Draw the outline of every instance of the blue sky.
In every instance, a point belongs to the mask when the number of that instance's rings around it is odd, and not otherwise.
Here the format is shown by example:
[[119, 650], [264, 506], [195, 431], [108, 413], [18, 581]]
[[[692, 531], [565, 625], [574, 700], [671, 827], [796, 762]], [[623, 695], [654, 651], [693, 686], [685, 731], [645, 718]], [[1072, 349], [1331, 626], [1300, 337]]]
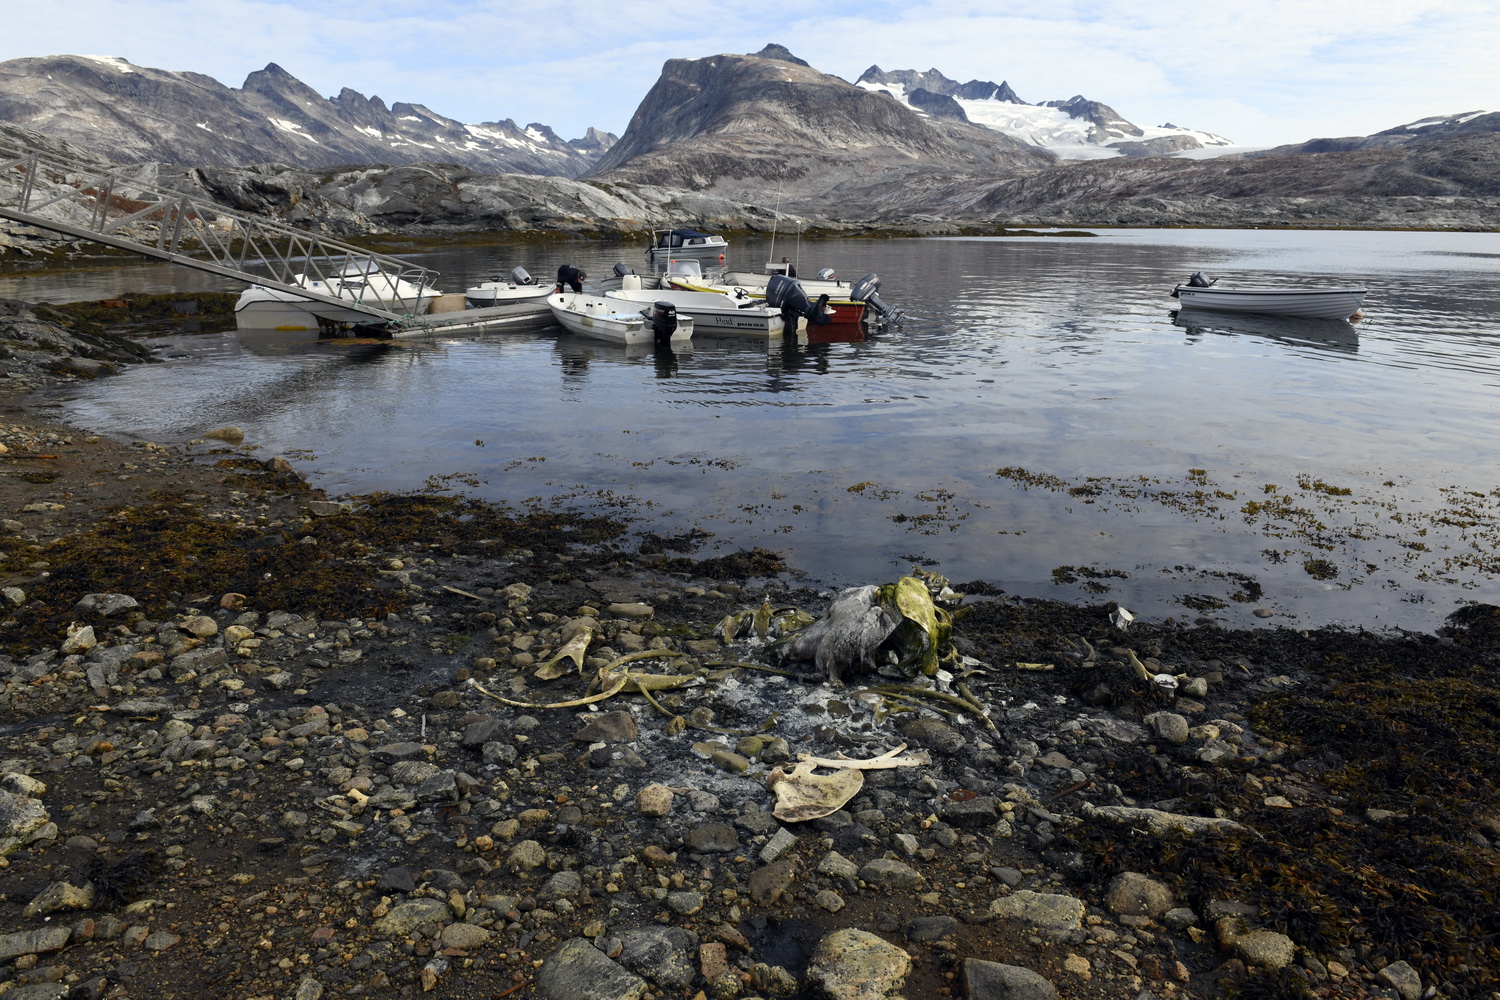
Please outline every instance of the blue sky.
[[1500, 108], [1500, 72], [1493, 68], [1500, 41], [1500, 0], [1113, 0], [1013, 0], [1002, 5], [944, 0], [900, 4], [846, 0], [802, 5], [639, 4], [578, 0], [567, 6], [529, 0], [319, 0], [317, 4], [276, 0], [68, 0], [49, 6], [29, 0], [0, 0], [0, 60], [56, 54], [116, 55], [142, 66], [203, 73], [237, 88], [248, 73], [274, 62], [327, 96], [347, 87], [390, 102], [407, 100], [468, 123], [506, 119], [547, 124], [565, 138], [577, 138], [591, 125], [620, 135], [667, 59], [759, 51], [768, 42], [780, 43], [816, 68], [851, 81], [873, 63], [888, 69], [938, 69], [954, 80], [1007, 80], [1023, 99], [1032, 103], [1081, 95], [1108, 104], [1137, 125], [1173, 124], [1219, 133], [1244, 146], [1265, 146], [1323, 136], [1362, 135], [1428, 116]]

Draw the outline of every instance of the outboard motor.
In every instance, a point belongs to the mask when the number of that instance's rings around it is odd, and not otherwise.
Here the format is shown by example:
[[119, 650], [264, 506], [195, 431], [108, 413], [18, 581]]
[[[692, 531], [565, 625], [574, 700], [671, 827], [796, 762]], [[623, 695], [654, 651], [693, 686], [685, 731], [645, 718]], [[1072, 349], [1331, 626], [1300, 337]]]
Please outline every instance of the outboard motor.
[[1188, 287], [1209, 287], [1216, 283], [1217, 278], [1210, 279], [1202, 272], [1194, 272], [1190, 277], [1188, 283]]
[[613, 273], [616, 277], [621, 278], [635, 273], [630, 267], [623, 262], [617, 262], [613, 267]]
[[831, 281], [837, 280], [835, 269], [826, 267], [819, 270], [816, 275], [817, 280]]
[[641, 312], [652, 326], [655, 342], [660, 343], [668, 342], [678, 329], [678, 320], [676, 307], [671, 301], [659, 300], [654, 302], [651, 308]]
[[531, 285], [535, 284], [535, 280], [523, 267], [517, 266], [511, 271], [510, 276], [512, 282], [517, 285]]
[[869, 273], [853, 283], [850, 294], [851, 300], [864, 302], [867, 308], [874, 311], [882, 322], [893, 320], [898, 317], [899, 313], [886, 304], [878, 295], [880, 279], [876, 273]]
[[829, 298], [827, 294], [820, 295], [816, 303], [810, 302], [805, 292], [797, 281], [782, 275], [771, 275], [766, 292], [767, 304], [780, 311], [784, 324], [784, 332], [792, 333], [796, 331], [798, 318], [805, 318], [810, 325], [823, 326], [831, 322], [826, 307]]

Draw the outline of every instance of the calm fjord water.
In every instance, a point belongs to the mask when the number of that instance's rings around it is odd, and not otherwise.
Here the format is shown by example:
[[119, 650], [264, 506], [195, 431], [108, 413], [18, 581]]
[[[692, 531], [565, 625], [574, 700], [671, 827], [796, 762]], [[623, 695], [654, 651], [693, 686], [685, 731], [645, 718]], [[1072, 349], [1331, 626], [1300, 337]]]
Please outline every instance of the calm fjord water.
[[[431, 476], [465, 475], [452, 487], [501, 501], [566, 495], [581, 503], [624, 504], [656, 532], [695, 528], [713, 533], [703, 555], [757, 545], [780, 551], [818, 583], [841, 585], [891, 580], [920, 558], [956, 582], [983, 579], [1013, 594], [1119, 602], [1139, 614], [1248, 622], [1251, 608], [1275, 609], [1274, 622], [1305, 627], [1331, 622], [1432, 630], [1463, 600], [1500, 601], [1496, 448], [1500, 430], [1500, 234], [1105, 230], [1090, 238], [778, 241], [775, 254], [796, 253], [804, 274], [832, 265], [846, 278], [877, 271], [885, 300], [907, 310], [902, 325], [857, 343], [808, 344], [703, 338], [672, 356], [632, 352], [551, 330], [376, 344], [246, 342], [233, 334], [168, 340], [165, 363], [67, 389], [65, 418], [103, 434], [182, 442], [216, 425], [239, 424], [262, 456], [290, 453], [317, 484], [336, 492], [421, 489]], [[1170, 287], [1198, 269], [1243, 285], [1316, 279], [1370, 286], [1360, 324], [1174, 315]], [[580, 241], [538, 251], [507, 247], [424, 256], [451, 292], [520, 263], [544, 281], [564, 259], [602, 276], [617, 259], [644, 268], [640, 247]], [[150, 290], [228, 287], [177, 268], [143, 264], [53, 279], [0, 280], [0, 296], [63, 301]], [[736, 242], [731, 265], [756, 268], [772, 250], [763, 241]]]

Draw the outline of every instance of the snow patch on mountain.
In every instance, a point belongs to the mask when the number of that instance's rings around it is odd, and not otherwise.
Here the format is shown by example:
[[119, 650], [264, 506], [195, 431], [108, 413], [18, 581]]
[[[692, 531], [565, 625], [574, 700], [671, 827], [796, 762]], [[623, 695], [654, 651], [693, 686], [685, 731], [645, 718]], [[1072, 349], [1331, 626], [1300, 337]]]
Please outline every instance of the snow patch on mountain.
[[[1148, 150], [1157, 155], [1171, 155], [1197, 159], [1245, 151], [1226, 138], [1213, 133], [1165, 124], [1161, 126], [1137, 126], [1122, 120], [1118, 123], [1132, 131], [1069, 114], [1068, 106], [1082, 103], [1082, 98], [1036, 105], [995, 97], [971, 99], [952, 95], [969, 121], [1043, 148], [1066, 160], [1103, 159], [1126, 155], [1145, 155]], [[873, 92], [884, 92], [921, 115], [927, 113], [911, 101], [904, 83], [861, 79], [856, 85]], [[923, 77], [940, 76], [933, 71]]]

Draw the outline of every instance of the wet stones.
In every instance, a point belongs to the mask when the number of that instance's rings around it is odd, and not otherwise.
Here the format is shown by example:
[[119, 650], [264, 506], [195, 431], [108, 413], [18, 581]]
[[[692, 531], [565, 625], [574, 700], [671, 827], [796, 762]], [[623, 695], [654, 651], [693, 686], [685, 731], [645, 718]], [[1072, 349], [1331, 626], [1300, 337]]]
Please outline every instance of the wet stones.
[[92, 908], [95, 901], [95, 888], [90, 882], [79, 886], [66, 882], [55, 882], [49, 886], [27, 904], [23, 911], [23, 917], [30, 918], [66, 910], [83, 910]]
[[507, 864], [510, 869], [518, 873], [523, 873], [532, 871], [545, 865], [547, 861], [547, 854], [545, 848], [537, 841], [528, 839], [517, 843], [507, 855]]
[[1032, 970], [1018, 966], [970, 958], [963, 962], [963, 976], [969, 1000], [1056, 1000], [1059, 994], [1050, 981]]
[[450, 923], [454, 918], [453, 911], [444, 900], [422, 897], [397, 904], [375, 921], [374, 928], [376, 933], [389, 938], [404, 938], [422, 927]]
[[575, 1000], [584, 996], [594, 1000], [641, 1000], [650, 987], [647, 981], [613, 961], [586, 939], [572, 937], [547, 957], [537, 978], [537, 987], [545, 1000]]
[[1379, 982], [1397, 991], [1403, 1000], [1419, 1000], [1423, 995], [1422, 981], [1417, 971], [1406, 961], [1395, 961], [1380, 969], [1376, 977]]
[[796, 877], [798, 869], [796, 859], [792, 857], [783, 857], [777, 861], [755, 870], [748, 878], [748, 889], [751, 899], [758, 903], [773, 904], [789, 889]]
[[665, 786], [657, 783], [652, 783], [642, 788], [635, 797], [636, 806], [641, 815], [649, 817], [660, 817], [668, 815], [672, 810], [675, 796], [673, 792]]
[[955, 729], [939, 719], [924, 717], [913, 720], [902, 727], [901, 731], [908, 740], [941, 754], [950, 755], [959, 753], [967, 744], [967, 740]]
[[617, 935], [621, 948], [617, 960], [621, 966], [645, 978], [657, 987], [670, 990], [686, 990], [692, 982], [696, 971], [693, 962], [693, 954], [698, 944], [697, 936], [680, 927], [647, 927], [622, 929]]
[[858, 878], [872, 886], [900, 891], [912, 891], [925, 885], [926, 879], [921, 873], [906, 863], [894, 859], [878, 858], [867, 863], [859, 869]]
[[1158, 712], [1145, 717], [1144, 722], [1151, 727], [1157, 737], [1175, 745], [1185, 744], [1191, 736], [1188, 720], [1179, 714], [1168, 712]]
[[1248, 965], [1276, 970], [1290, 965], [1295, 957], [1296, 947], [1290, 938], [1276, 931], [1258, 929], [1230, 936], [1229, 941], [1235, 953]]
[[5, 934], [0, 934], [0, 962], [7, 962], [20, 956], [41, 954], [60, 950], [66, 946], [71, 936], [71, 930], [66, 927], [47, 927], [39, 929]]
[[995, 917], [1023, 922], [1038, 930], [1056, 932], [1078, 930], [1081, 926], [1085, 911], [1084, 903], [1079, 899], [1066, 895], [1037, 892], [1023, 889], [995, 900], [990, 904], [989, 912]]
[[490, 715], [473, 722], [466, 726], [460, 738], [460, 745], [468, 749], [482, 748], [487, 743], [494, 742], [508, 731], [505, 722], [497, 716]]
[[440, 941], [443, 947], [467, 951], [479, 948], [488, 942], [492, 935], [491, 931], [476, 924], [457, 922], [445, 926], [440, 935]]
[[977, 796], [972, 798], [955, 801], [951, 800], [943, 802], [938, 813], [940, 818], [951, 826], [959, 828], [974, 829], [991, 827], [1001, 819], [1002, 813], [1000, 801], [992, 796]]
[[377, 761], [387, 763], [425, 759], [428, 751], [424, 745], [413, 742], [393, 742], [374, 748], [371, 752], [371, 757]]
[[911, 958], [904, 950], [867, 931], [851, 928], [832, 931], [820, 941], [807, 970], [807, 979], [829, 1000], [883, 1000], [903, 984], [912, 967]]
[[27, 843], [47, 826], [50, 820], [49, 814], [40, 801], [31, 797], [0, 789], [0, 857], [7, 855]]
[[688, 850], [698, 853], [730, 853], [739, 849], [738, 834], [732, 825], [722, 822], [710, 822], [695, 827], [684, 836], [683, 841]]
[[1176, 903], [1169, 887], [1164, 883], [1141, 874], [1132, 872], [1125, 872], [1117, 876], [1111, 883], [1104, 899], [1106, 907], [1115, 915], [1143, 916], [1159, 920], [1175, 907]]
[[638, 735], [638, 727], [633, 715], [624, 709], [592, 715], [572, 737], [576, 742], [591, 743], [597, 742], [612, 743], [620, 743], [635, 740]]

